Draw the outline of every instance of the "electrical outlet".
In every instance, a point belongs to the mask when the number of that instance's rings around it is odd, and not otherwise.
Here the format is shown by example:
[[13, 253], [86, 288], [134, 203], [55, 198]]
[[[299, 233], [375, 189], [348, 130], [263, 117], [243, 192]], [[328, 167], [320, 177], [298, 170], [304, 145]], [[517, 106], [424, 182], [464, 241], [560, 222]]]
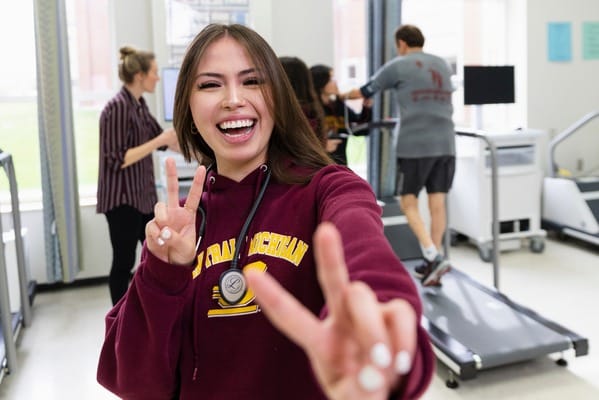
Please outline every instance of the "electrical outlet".
[[576, 164], [577, 171], [583, 171], [584, 167], [584, 160], [582, 158], [578, 158]]

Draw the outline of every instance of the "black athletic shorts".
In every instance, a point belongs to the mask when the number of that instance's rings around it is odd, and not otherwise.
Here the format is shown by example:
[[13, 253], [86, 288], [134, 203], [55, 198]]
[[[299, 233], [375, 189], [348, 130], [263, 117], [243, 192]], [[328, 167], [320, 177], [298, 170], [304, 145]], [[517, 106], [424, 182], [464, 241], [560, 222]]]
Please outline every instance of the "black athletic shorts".
[[439, 157], [413, 158], [397, 158], [397, 171], [396, 194], [399, 195], [413, 194], [417, 196], [423, 187], [426, 187], [427, 193], [447, 193], [451, 187], [455, 170], [455, 156], [441, 156]]

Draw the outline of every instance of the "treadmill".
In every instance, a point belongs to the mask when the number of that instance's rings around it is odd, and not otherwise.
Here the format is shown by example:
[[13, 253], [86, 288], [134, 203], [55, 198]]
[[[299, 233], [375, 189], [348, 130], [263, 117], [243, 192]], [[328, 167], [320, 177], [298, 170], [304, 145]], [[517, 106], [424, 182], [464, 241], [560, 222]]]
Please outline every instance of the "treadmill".
[[561, 173], [555, 158], [557, 145], [569, 138], [593, 120], [599, 117], [599, 109], [587, 114], [549, 141], [548, 164], [548, 176], [544, 177], [543, 188], [543, 201], [541, 225], [545, 229], [556, 232], [559, 239], [564, 239], [568, 236], [599, 247], [599, 177], [596, 172], [575, 177], [566, 176]]
[[[18, 311], [11, 311], [4, 243], [0, 243], [0, 384], [6, 373], [13, 372], [17, 370], [17, 360], [16, 343], [23, 326], [29, 326], [31, 322], [31, 311], [30, 304], [32, 293], [35, 289], [35, 282], [29, 282], [25, 265], [24, 246], [21, 234], [17, 234], [21, 229], [17, 184], [11, 155], [0, 150], [0, 167], [6, 171], [10, 188], [11, 202], [11, 211], [15, 236], [15, 246], [19, 285], [20, 307]], [[3, 233], [2, 218], [0, 218], [0, 233]]]
[[[478, 138], [487, 141], [491, 164], [492, 214], [493, 238], [492, 258], [494, 274], [494, 288], [485, 287], [454, 267], [443, 276], [442, 287], [423, 287], [418, 279], [414, 278], [423, 306], [422, 326], [427, 330], [434, 348], [435, 355], [448, 369], [447, 387], [455, 389], [459, 385], [457, 379], [466, 380], [475, 378], [479, 371], [534, 359], [556, 353], [562, 353], [567, 350], [574, 350], [576, 357], [588, 354], [588, 339], [581, 336], [525, 307], [514, 302], [499, 291], [498, 280], [499, 227], [497, 197], [497, 166], [495, 145], [485, 135], [474, 132], [459, 132], [458, 134]], [[413, 269], [422, 263], [422, 256], [419, 245], [399, 207], [395, 198], [383, 198], [383, 222], [386, 236], [405, 266], [413, 276]], [[567, 361], [562, 356], [555, 362], [561, 366], [567, 366]], [[446, 234], [445, 247], [446, 253], [450, 237]]]

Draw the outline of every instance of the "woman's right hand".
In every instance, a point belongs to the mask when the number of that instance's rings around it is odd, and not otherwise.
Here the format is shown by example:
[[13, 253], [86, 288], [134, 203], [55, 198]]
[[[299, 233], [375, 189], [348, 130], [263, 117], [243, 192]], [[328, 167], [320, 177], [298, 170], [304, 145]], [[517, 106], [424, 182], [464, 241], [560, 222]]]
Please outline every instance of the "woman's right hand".
[[[401, 387], [412, 367], [412, 363], [418, 351], [418, 329], [419, 323], [415, 309], [406, 300], [398, 298], [380, 302], [372, 288], [360, 280], [350, 280], [345, 261], [343, 244], [338, 230], [329, 222], [322, 222], [314, 234], [314, 255], [318, 280], [326, 303], [327, 315], [322, 319], [315, 315], [268, 273], [255, 268], [245, 268], [244, 274], [262, 310], [274, 326], [304, 350], [311, 363], [313, 371], [327, 397], [332, 400], [387, 400], [392, 391]], [[397, 397], [405, 398], [401, 392]]]
[[170, 157], [166, 159], [167, 202], [158, 202], [155, 206], [154, 211], [155, 217], [146, 226], [146, 246], [153, 255], [165, 262], [180, 265], [191, 265], [196, 256], [196, 215], [203, 191], [203, 186], [207, 169], [203, 166], [199, 166], [196, 171], [184, 205], [180, 206], [178, 178], [175, 161]]
[[162, 143], [162, 146], [167, 146], [169, 149], [174, 150], [180, 152], [179, 148], [180, 149], [178, 140], [175, 129], [173, 128], [170, 128], [166, 129], [159, 135]]

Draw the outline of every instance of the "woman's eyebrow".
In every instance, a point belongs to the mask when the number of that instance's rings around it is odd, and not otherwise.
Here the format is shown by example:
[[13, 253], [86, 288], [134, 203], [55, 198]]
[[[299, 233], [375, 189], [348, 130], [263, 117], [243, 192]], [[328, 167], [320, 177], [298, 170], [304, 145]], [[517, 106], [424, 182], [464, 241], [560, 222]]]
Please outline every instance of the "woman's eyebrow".
[[245, 75], [257, 73], [259, 71], [255, 68], [250, 68], [248, 69], [243, 70], [237, 75]]
[[223, 77], [223, 74], [212, 72], [200, 72], [202, 73], [198, 73], [195, 78], [204, 77], [202, 76], [210, 77], [219, 78]]
[[[215, 72], [200, 72], [196, 77], [196, 79], [203, 76], [207, 77], [220, 78], [224, 77], [224, 74], [219, 73]], [[241, 71], [236, 75], [241, 76], [256, 73], [258, 70], [255, 68], [250, 68]]]

